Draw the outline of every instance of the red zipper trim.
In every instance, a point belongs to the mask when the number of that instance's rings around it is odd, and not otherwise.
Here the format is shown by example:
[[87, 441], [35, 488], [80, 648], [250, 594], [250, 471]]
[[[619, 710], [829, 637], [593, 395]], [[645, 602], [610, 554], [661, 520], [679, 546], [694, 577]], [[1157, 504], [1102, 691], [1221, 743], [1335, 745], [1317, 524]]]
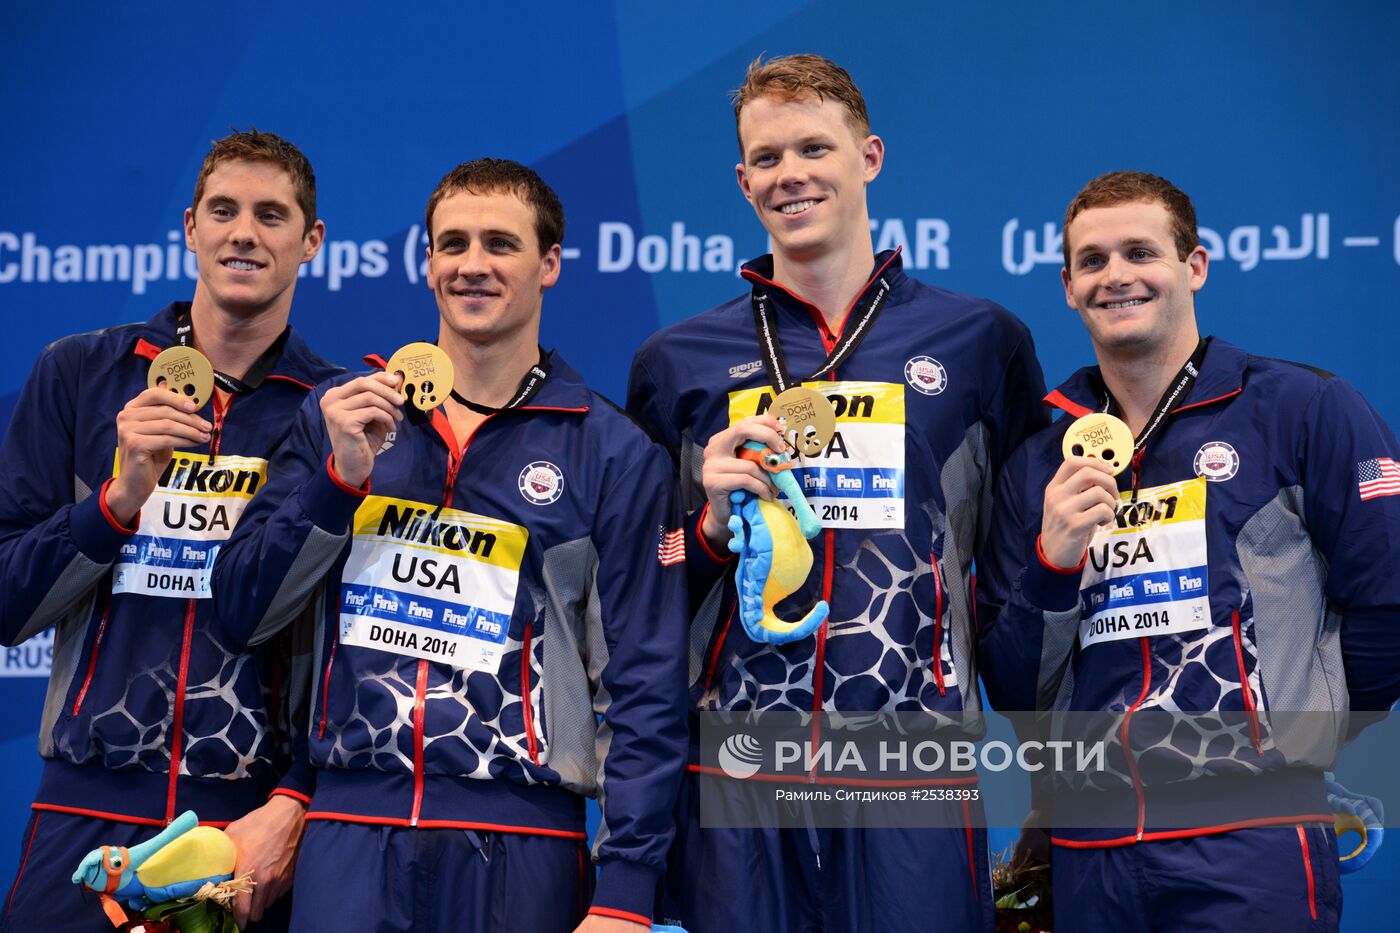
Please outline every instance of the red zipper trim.
[[318, 739], [323, 739], [325, 735], [328, 711], [329, 682], [335, 653], [338, 642], [338, 631], [336, 640], [332, 642], [322, 681], [323, 695], [321, 716], [318, 733]]
[[423, 766], [424, 750], [423, 729], [428, 670], [430, 663], [426, 660], [420, 660], [418, 665], [413, 714], [414, 740], [414, 794], [409, 826], [417, 827], [420, 816], [423, 793]]
[[[819, 747], [821, 728], [821, 715], [824, 705], [823, 701], [825, 653], [829, 621], [829, 617], [821, 623], [818, 630], [814, 663], [813, 686], [813, 710], [814, 714], [811, 731], [813, 748]], [[829, 605], [833, 586], [834, 562], [834, 529], [824, 529], [824, 551], [822, 597]], [[816, 776], [816, 762], [814, 757], [812, 770], [809, 774], [809, 781], [814, 781]]]
[[109, 619], [111, 608], [111, 595], [109, 590], [104, 589], [102, 593], [103, 609], [99, 627], [96, 633], [86, 676], [75, 701], [72, 712], [73, 717], [78, 715], [94, 676], [99, 651]]
[[25, 850], [17, 876], [12, 886], [6, 909], [7, 915], [13, 908], [13, 902], [24, 873], [39, 823], [39, 815], [36, 811], [34, 818], [34, 822], [30, 830], [29, 838], [25, 846]]
[[1247, 715], [1252, 743], [1258, 755], [1263, 756], [1262, 739], [1257, 710], [1252, 690], [1246, 671], [1242, 643], [1242, 629], [1239, 611], [1235, 609], [1232, 613], [1232, 626], [1233, 640], [1240, 678], [1244, 707]]
[[933, 670], [935, 683], [941, 696], [946, 695], [941, 655], [942, 641], [943, 588], [936, 554], [931, 553], [935, 590], [935, 615], [933, 657]]
[[1043, 403], [1063, 410], [1075, 417], [1081, 417], [1091, 414], [1093, 410], [1071, 400], [1058, 389], [1056, 389], [1043, 398]]
[[1131, 460], [1131, 494], [1130, 501], [1135, 504], [1141, 487], [1141, 466], [1146, 448], [1144, 447], [1135, 452]]
[[186, 686], [197, 605], [197, 600], [188, 600], [181, 649], [172, 726], [171, 751], [165, 819], [167, 824], [176, 817], [176, 794], [183, 748], [183, 722]]
[[236, 398], [236, 395], [228, 395], [225, 403], [221, 407], [219, 391], [215, 391], [213, 401], [214, 417], [210, 443], [210, 461], [211, 465], [217, 458], [225, 419], [228, 411]]
[[975, 857], [974, 834], [969, 801], [963, 799], [962, 804], [965, 823], [965, 831], [970, 873], [971, 877], [974, 899], [980, 901], [980, 886], [977, 873], [977, 861]]
[[704, 689], [709, 690], [713, 685], [717, 672], [720, 655], [735, 614], [737, 610], [738, 598], [736, 594], [728, 615], [711, 650], [703, 680]]
[[1129, 730], [1132, 713], [1144, 702], [1149, 693], [1151, 672], [1149, 643], [1147, 637], [1139, 638], [1143, 662], [1143, 685], [1140, 697], [1127, 709], [1119, 735], [1130, 770], [1137, 801], [1137, 824], [1135, 841], [1142, 841], [1145, 821], [1145, 798], [1138, 768], [1129, 743]]
[[534, 732], [530, 687], [530, 674], [532, 621], [526, 621], [522, 644], [521, 683], [521, 694], [523, 717], [529, 755], [533, 763], [539, 765], [538, 748]]
[[[835, 339], [827, 340], [830, 335], [823, 315], [815, 305], [776, 282], [750, 270], [745, 270], [740, 274], [748, 281], [759, 283], [787, 294], [806, 308], [819, 326], [819, 331], [829, 354]], [[834, 336], [840, 336], [850, 315], [863, 296], [902, 252], [901, 246], [882, 264], [860, 290], [847, 308], [834, 332]], [[834, 372], [830, 376], [834, 381], [836, 377]]]
[[[425, 710], [427, 680], [430, 662], [421, 659], [418, 664], [413, 717], [414, 741], [414, 792], [409, 826], [418, 827], [422, 804], [424, 780], [424, 745], [423, 726]], [[466, 452], [477, 429], [495, 415], [488, 415], [464, 440], [459, 449], [448, 419], [441, 409], [434, 409], [430, 423], [443, 439], [448, 449], [448, 470], [444, 490], [443, 507], [450, 507], [453, 499], [455, 481]]]
[[1219, 402], [1230, 398], [1241, 393], [1243, 388], [1235, 388], [1235, 389], [1220, 396], [1198, 402], [1194, 402], [1188, 405], [1184, 405], [1174, 410], [1173, 415], [1188, 410]]
[[1315, 921], [1318, 919], [1316, 901], [1315, 881], [1311, 862], [1309, 845], [1304, 827], [1300, 825], [1296, 827], [1301, 848], [1301, 852], [1307, 881], [1308, 899], [1311, 919]]
[[576, 844], [578, 867], [578, 914], [580, 918], [586, 916], [588, 905], [586, 898], [585, 852], [583, 844]]
[[264, 379], [270, 380], [287, 382], [309, 391], [314, 389], [314, 385], [300, 380], [290, 376], [279, 374], [268, 374]]
[[[172, 723], [171, 752], [165, 820], [167, 824], [175, 819], [177, 789], [183, 745], [183, 721], [186, 690], [195, 618], [198, 604], [196, 600], [188, 600], [187, 605], [176, 688], [175, 705]], [[214, 419], [210, 445], [210, 464], [217, 458], [224, 420], [236, 397], [231, 394], [221, 407], [217, 391], [213, 399]]]
[[[814, 749], [819, 747], [823, 706], [825, 650], [830, 618], [830, 614], [822, 623], [817, 631], [813, 679], [813, 716], [811, 732], [811, 742]], [[830, 605], [833, 586], [835, 537], [833, 529], [824, 529], [823, 539], [824, 543], [822, 597]], [[826, 352], [830, 353], [837, 340], [822, 326], [819, 331]], [[809, 783], [816, 780], [816, 761], [814, 756], [813, 766], [809, 774]], [[829, 375], [832, 382], [839, 379], [834, 368]]]

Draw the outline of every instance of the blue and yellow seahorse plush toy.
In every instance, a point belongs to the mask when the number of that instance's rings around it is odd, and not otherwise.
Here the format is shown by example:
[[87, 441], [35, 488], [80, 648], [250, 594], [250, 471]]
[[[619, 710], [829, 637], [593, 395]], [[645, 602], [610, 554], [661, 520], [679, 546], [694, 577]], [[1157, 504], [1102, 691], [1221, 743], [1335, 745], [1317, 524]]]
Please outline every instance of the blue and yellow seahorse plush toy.
[[822, 529], [791, 469], [793, 465], [787, 453], [776, 453], [751, 440], [738, 450], [738, 456], [758, 463], [793, 507], [792, 513], [775, 501], [762, 499], [744, 490], [731, 492], [732, 513], [728, 525], [733, 534], [728, 547], [739, 556], [736, 577], [739, 617], [750, 639], [762, 643], [781, 644], [799, 640], [812, 634], [828, 617], [829, 605], [821, 600], [798, 622], [785, 622], [774, 613], [776, 604], [799, 589], [808, 578], [814, 559], [808, 541]]
[[112, 901], [120, 901], [133, 911], [143, 911], [155, 905], [192, 897], [207, 883], [218, 884], [232, 880], [236, 862], [236, 849], [231, 839], [220, 829], [200, 826], [194, 811], [186, 811], [152, 839], [132, 847], [102, 846], [85, 856], [72, 878], [74, 882], [100, 894], [108, 914], [116, 925], [126, 920], [118, 918]]

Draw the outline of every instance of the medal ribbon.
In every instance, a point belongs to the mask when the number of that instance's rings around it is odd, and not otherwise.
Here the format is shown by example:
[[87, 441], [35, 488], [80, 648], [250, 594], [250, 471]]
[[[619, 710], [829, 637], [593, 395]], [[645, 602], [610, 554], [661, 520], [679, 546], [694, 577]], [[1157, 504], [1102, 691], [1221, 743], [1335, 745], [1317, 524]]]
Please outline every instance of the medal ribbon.
[[763, 357], [763, 362], [771, 384], [780, 393], [804, 382], [816, 379], [831, 372], [847, 359], [867, 335], [883, 307], [890, 290], [887, 279], [883, 275], [878, 278], [878, 285], [856, 310], [854, 322], [845, 328], [842, 335], [819, 368], [805, 379], [793, 380], [788, 370], [778, 334], [777, 324], [769, 297], [760, 285], [755, 285], [752, 294], [752, 305], [756, 331]]
[[521, 381], [512, 400], [503, 406], [496, 408], [476, 403], [459, 394], [454, 388], [451, 392], [451, 398], [476, 413], [490, 415], [522, 406], [536, 395], [551, 374], [551, 369], [545, 349], [539, 347], [539, 361], [531, 367]]
[[[1195, 351], [1189, 360], [1183, 365], [1176, 378], [1163, 395], [1139, 437], [1134, 440], [1134, 455], [1143, 449], [1150, 436], [1164, 420], [1182, 404], [1198, 376], [1210, 339], [1207, 337], [1200, 340]], [[1118, 407], [1106, 389], [1102, 411], [1110, 414], [1110, 409]]]
[[[289, 325], [255, 361], [241, 380], [214, 369], [214, 379], [217, 386], [229, 394], [235, 394], [253, 389], [260, 385], [266, 376], [275, 366], [279, 360], [291, 331]], [[177, 319], [175, 337], [180, 347], [192, 347], [194, 338], [192, 320], [192, 314], [188, 312]]]
[[[1165, 392], [1141, 434], [1134, 442], [1134, 461], [1138, 457], [1152, 434], [1163, 421], [1183, 403], [1198, 376], [1210, 338], [1201, 338], [1191, 358], [1185, 363], [1174, 381]], [[1136, 504], [1139, 490], [1140, 474], [1135, 465], [1132, 474], [1131, 501]], [[1109, 413], [1111, 408], [1118, 408], [1106, 388], [1102, 412]]]

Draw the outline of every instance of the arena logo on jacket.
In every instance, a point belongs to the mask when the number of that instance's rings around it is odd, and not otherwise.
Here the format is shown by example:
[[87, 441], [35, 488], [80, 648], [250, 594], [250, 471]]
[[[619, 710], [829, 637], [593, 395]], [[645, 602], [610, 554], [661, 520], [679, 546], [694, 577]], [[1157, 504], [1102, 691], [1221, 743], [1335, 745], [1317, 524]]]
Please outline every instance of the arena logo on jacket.
[[1122, 492], [1114, 523], [1094, 534], [1081, 578], [1082, 616], [1080, 642], [1086, 648], [1104, 642], [1194, 631], [1210, 627], [1205, 521], [1207, 479], [1197, 479], [1140, 490], [1135, 503], [1130, 492]]
[[[266, 459], [223, 455], [212, 461], [208, 454], [175, 451], [155, 490], [141, 508], [139, 530], [122, 545], [114, 570], [113, 592], [200, 599], [211, 598], [210, 573], [219, 548], [230, 535], [244, 509], [266, 479]], [[114, 464], [114, 475], [120, 472], [120, 462]]]
[[496, 672], [505, 648], [528, 536], [525, 527], [460, 510], [441, 508], [415, 501], [370, 495], [355, 513], [351, 551], [342, 574], [339, 639], [344, 643], [476, 670]]
[[[802, 457], [793, 471], [818, 518], [827, 528], [904, 528], [905, 447], [905, 385], [892, 383], [815, 381], [802, 384], [829, 398], [836, 414], [836, 430], [829, 444], [818, 455]], [[775, 395], [767, 386], [736, 391], [729, 394], [729, 417], [731, 425], [746, 417], [767, 412]]]

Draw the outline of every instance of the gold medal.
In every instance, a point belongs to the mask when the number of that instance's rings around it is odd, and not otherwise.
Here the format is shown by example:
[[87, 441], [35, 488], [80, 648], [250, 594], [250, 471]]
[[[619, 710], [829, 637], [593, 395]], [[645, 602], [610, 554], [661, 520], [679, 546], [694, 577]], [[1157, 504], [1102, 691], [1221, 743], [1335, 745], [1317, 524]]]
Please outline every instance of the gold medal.
[[1066, 458], [1073, 456], [1085, 456], [1097, 458], [1108, 464], [1116, 477], [1129, 465], [1134, 447], [1134, 439], [1131, 430], [1121, 419], [1106, 413], [1093, 413], [1079, 418], [1070, 425], [1063, 438], [1062, 451]]
[[389, 360], [385, 370], [389, 373], [399, 375], [403, 381], [398, 389], [412, 405], [425, 412], [430, 411], [444, 402], [452, 392], [455, 376], [453, 364], [447, 354], [437, 346], [426, 342], [415, 342], [400, 348]]
[[172, 346], [159, 353], [152, 362], [148, 374], [148, 389], [162, 385], [181, 397], [194, 401], [201, 408], [211, 399], [214, 389], [214, 371], [211, 363], [201, 352], [192, 347]]
[[780, 433], [799, 455], [812, 456], [821, 452], [831, 440], [835, 432], [836, 417], [831, 402], [824, 396], [813, 389], [797, 386], [780, 393], [773, 401], [770, 412], [781, 423]]

